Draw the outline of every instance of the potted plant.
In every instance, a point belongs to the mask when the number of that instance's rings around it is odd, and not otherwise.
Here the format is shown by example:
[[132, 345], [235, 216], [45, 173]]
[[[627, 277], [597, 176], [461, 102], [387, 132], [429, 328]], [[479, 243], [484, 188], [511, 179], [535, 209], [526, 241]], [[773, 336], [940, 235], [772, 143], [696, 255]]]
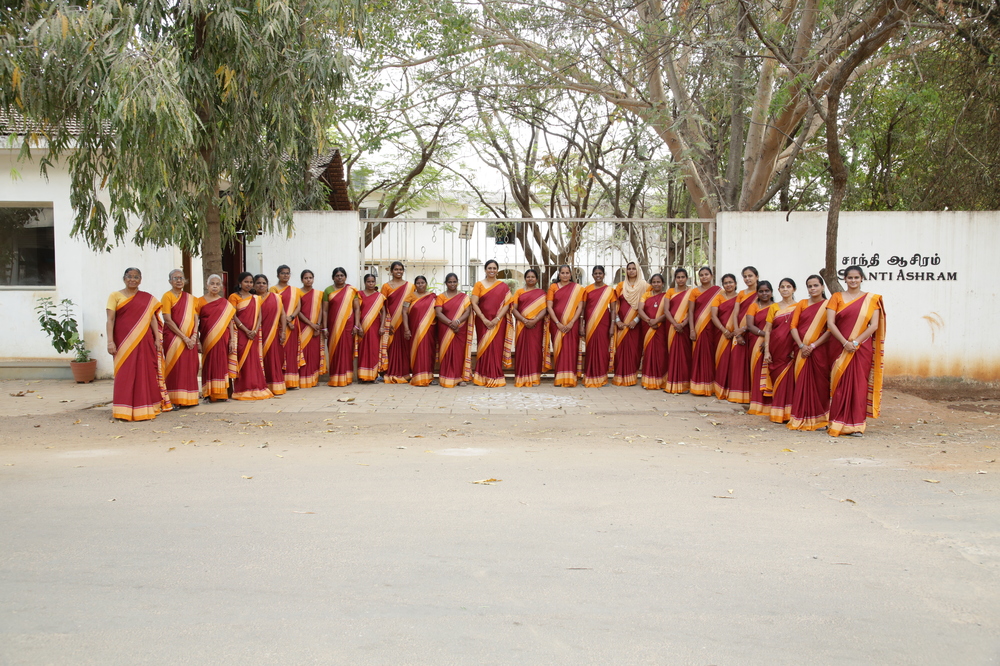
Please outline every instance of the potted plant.
[[58, 353], [74, 352], [75, 356], [70, 365], [76, 383], [87, 383], [93, 381], [96, 375], [96, 367], [97, 361], [93, 359], [78, 330], [78, 324], [73, 314], [74, 303], [69, 299], [64, 299], [58, 304], [62, 311], [57, 313], [57, 307], [50, 297], [40, 298], [35, 308], [41, 328], [50, 336], [53, 346]]

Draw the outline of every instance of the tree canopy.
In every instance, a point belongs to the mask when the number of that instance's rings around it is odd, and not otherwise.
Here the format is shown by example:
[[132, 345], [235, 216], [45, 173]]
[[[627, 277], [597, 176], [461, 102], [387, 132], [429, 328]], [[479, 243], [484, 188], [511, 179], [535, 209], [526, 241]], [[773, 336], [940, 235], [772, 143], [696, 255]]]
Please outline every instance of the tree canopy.
[[41, 147], [49, 152], [39, 161], [43, 171], [57, 160], [66, 159], [72, 176], [71, 200], [77, 214], [74, 230], [98, 250], [127, 238], [130, 214], [141, 220], [133, 239], [138, 244], [172, 245], [203, 254], [205, 273], [221, 270], [221, 247], [241, 229], [251, 233], [290, 226], [292, 212], [314, 187], [307, 171], [309, 160], [323, 144], [333, 97], [346, 83], [350, 61], [343, 47], [359, 39], [363, 16], [361, 4], [350, 0], [277, 0], [268, 3], [234, 0], [123, 3], [115, 0], [95, 0], [84, 5], [67, 0], [29, 0], [4, 7], [0, 19], [0, 114], [23, 118], [31, 129], [21, 137], [22, 157]]

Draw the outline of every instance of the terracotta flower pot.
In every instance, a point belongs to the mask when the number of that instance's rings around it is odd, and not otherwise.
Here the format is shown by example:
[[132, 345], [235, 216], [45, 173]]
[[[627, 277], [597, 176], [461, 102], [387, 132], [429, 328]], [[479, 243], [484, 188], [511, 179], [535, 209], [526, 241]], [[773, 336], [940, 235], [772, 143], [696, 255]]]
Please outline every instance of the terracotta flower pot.
[[76, 383], [91, 383], [95, 378], [96, 374], [97, 360], [93, 360], [86, 362], [70, 362], [71, 369]]

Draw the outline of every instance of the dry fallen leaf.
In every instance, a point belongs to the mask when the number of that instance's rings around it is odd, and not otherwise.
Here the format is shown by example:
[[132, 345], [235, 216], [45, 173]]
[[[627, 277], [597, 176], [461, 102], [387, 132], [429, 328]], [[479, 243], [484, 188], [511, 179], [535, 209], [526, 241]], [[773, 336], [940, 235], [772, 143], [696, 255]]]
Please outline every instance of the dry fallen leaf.
[[118, 436], [113, 436], [112, 439], [118, 439], [122, 438], [122, 435], [116, 435]]
[[733, 497], [728, 495], [726, 496], [713, 495], [713, 498], [728, 499], [736, 499]]
[[491, 485], [495, 483], [501, 482], [502, 480], [494, 478], [485, 479], [471, 482], [470, 483], [474, 484], [487, 485]]
[[167, 451], [169, 452], [172, 451], [173, 451], [177, 448], [175, 447], [169, 447]]
[[[424, 438], [424, 436], [422, 435], [412, 435], [414, 436], [409, 436], [409, 438]], [[402, 448], [406, 448], [404, 447], [399, 447]]]
[[315, 514], [315, 512], [311, 511], [294, 511], [291, 513], [300, 514]]
[[925, 482], [932, 483], [939, 483], [939, 481], [938, 480], [928, 479], [924, 479]]
[[840, 501], [843, 502], [849, 502], [853, 504], [857, 504], [856, 503], [853, 499], [847, 498], [844, 499]]
[[196, 441], [192, 439], [193, 440], [190, 440], [182, 441], [182, 444], [189, 445], [187, 444], [192, 444]]
[[241, 477], [244, 479], [251, 479], [254, 477], [250, 476], [244, 475]]
[[337, 402], [352, 402], [356, 399], [353, 397], [342, 397], [344, 396], [337, 398]]
[[279, 454], [274, 454], [277, 456], [275, 457], [283, 458], [283, 455]]
[[987, 474], [987, 471], [983, 470], [979, 470], [978, 469], [977, 474]]
[[782, 449], [782, 452], [796, 452], [798, 451], [789, 448], [786, 448]]
[[83, 421], [80, 419], [76, 419], [78, 420], [74, 421], [74, 424], [79, 424]]

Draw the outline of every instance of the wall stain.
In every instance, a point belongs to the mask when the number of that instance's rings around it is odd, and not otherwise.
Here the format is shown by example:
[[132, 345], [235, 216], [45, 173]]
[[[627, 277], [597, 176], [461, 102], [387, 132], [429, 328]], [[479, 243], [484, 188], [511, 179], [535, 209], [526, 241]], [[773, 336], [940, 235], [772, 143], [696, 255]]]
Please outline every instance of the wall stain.
[[922, 317], [922, 318], [927, 321], [930, 328], [932, 343], [936, 342], [935, 341], [937, 330], [945, 328], [945, 323], [943, 318], [938, 312], [932, 312]]

